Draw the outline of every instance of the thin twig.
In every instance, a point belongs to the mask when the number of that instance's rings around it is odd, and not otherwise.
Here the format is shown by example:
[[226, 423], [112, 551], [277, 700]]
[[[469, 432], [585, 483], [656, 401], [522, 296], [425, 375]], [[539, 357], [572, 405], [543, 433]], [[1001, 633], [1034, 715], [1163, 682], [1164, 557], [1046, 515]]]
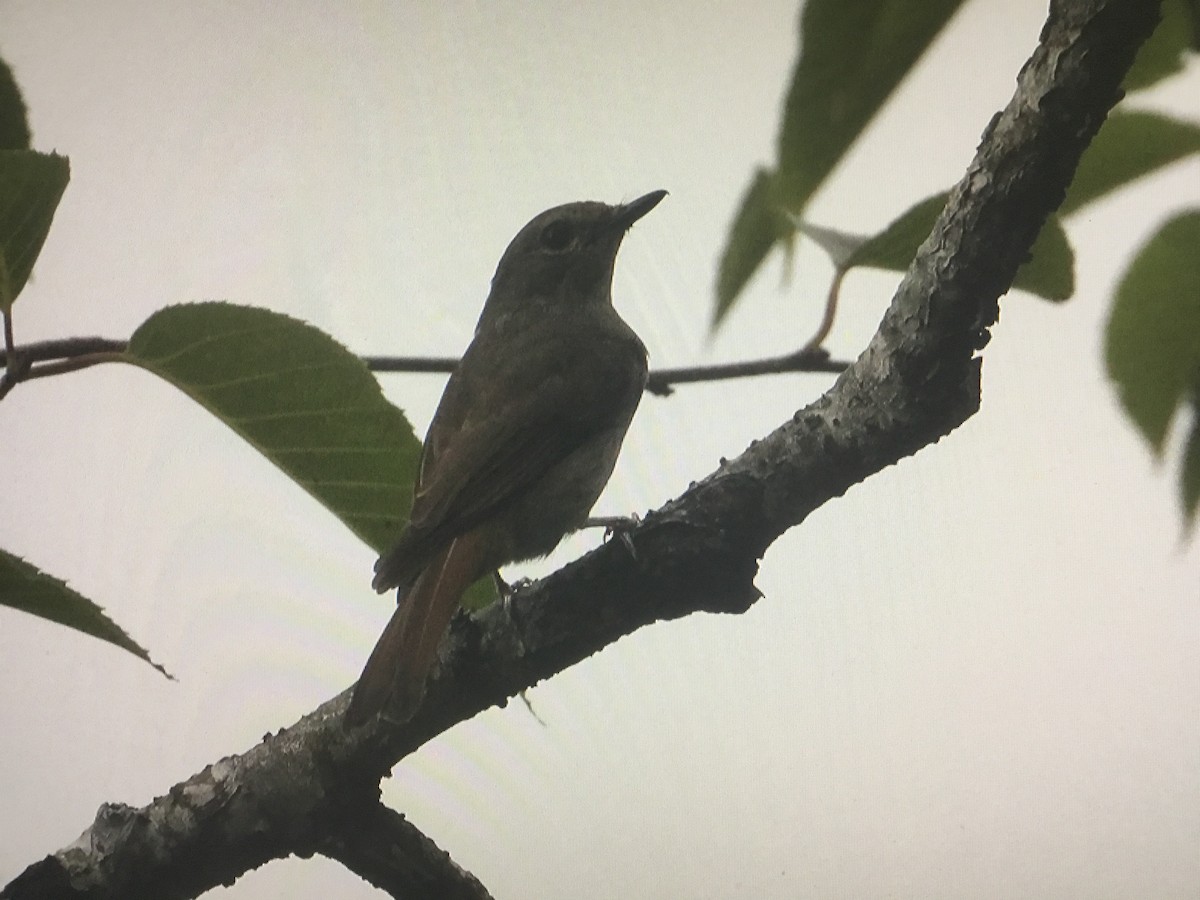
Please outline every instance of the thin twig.
[[[670, 395], [674, 384], [704, 382], [760, 375], [800, 372], [840, 373], [848, 367], [849, 362], [832, 360], [827, 352], [817, 347], [809, 346], [798, 352], [782, 356], [734, 363], [657, 369], [652, 371], [648, 377], [647, 390], [651, 393], [662, 396]], [[362, 357], [369, 370], [380, 372], [451, 373], [458, 362], [457, 358], [381, 357]]]
[[124, 358], [121, 352], [105, 351], [86, 354], [33, 366], [24, 374], [21, 380], [31, 380], [83, 369], [102, 363], [111, 362], [121, 362]]
[[18, 347], [6, 346], [6, 351], [0, 351], [0, 362], [7, 363], [8, 351], [12, 351], [31, 362], [41, 362], [73, 357], [98, 352], [123, 352], [127, 347], [128, 342], [94, 336], [90, 336], [32, 342]]
[[379, 372], [438, 373], [450, 374], [459, 362], [458, 358], [452, 357], [409, 357], [367, 356], [361, 358], [369, 370]]
[[793, 373], [797, 372], [840, 373], [849, 366], [849, 362], [831, 359], [827, 351], [819, 348], [812, 350], [806, 349], [782, 356], [734, 363], [689, 367], [660, 369], [650, 372], [646, 390], [654, 394], [664, 396], [672, 394], [672, 385], [677, 384], [714, 381], [771, 374]]
[[[647, 387], [648, 392], [664, 396], [672, 394], [672, 385], [795, 372], [839, 373], [848, 367], [849, 362], [834, 360], [823, 349], [806, 347], [800, 351], [782, 356], [733, 363], [657, 369], [650, 372]], [[44, 363], [20, 374], [13, 382], [76, 371], [99, 363], [119, 361], [129, 345], [127, 341], [92, 336], [36, 342], [12, 348], [12, 355], [25, 364]], [[453, 357], [414, 357], [366, 356], [361, 358], [371, 372], [393, 372], [450, 374], [459, 361]], [[7, 362], [7, 351], [0, 360]]]

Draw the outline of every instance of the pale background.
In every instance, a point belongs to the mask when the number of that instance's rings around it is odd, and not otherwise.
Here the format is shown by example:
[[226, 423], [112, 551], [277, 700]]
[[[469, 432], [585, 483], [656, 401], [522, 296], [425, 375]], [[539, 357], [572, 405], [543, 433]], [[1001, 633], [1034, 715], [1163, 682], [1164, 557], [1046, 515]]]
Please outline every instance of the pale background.
[[[530, 693], [545, 728], [518, 704], [462, 725], [399, 766], [384, 795], [502, 898], [1196, 898], [1200, 882], [1200, 542], [1181, 539], [1174, 466], [1156, 466], [1118, 409], [1102, 368], [1100, 336], [1113, 279], [1168, 205], [1200, 201], [1200, 168], [1194, 160], [1092, 209], [1069, 229], [1079, 251], [1077, 298], [1062, 308], [1012, 295], [985, 355], [983, 411], [954, 434], [831, 503], [769, 549], [757, 582], [766, 597], [743, 617], [698, 616], [641, 631]], [[716, 257], [753, 165], [772, 162], [780, 102], [795, 57], [795, 2], [542, 4], [98, 3], [0, 2], [0, 46], [27, 95], [36, 148], [70, 154], [73, 176], [32, 282], [14, 310], [19, 341], [93, 333], [122, 338], [162, 304], [210, 298], [262, 305], [313, 321], [359, 353], [455, 354], [466, 345], [496, 261], [511, 235], [540, 209], [574, 199], [622, 200], [662, 186], [672, 195], [630, 233], [617, 268], [616, 303], [662, 366], [747, 358], [795, 349], [814, 327], [829, 267], [808, 248], [797, 259], [798, 282], [783, 292], [775, 258], [715, 340], [706, 338]], [[369, 588], [372, 553], [200, 408], [144, 372], [113, 366], [21, 386], [0, 405], [1, 546], [61, 577], [102, 605], [180, 679], [170, 683], [128, 654], [22, 614], [0, 609], [0, 882], [76, 838], [104, 801], [141, 805], [220, 756], [243, 750], [351, 683], [390, 610]], [[959, 178], [990, 115], [1006, 102], [1043, 21], [1044, 1], [972, 0], [812, 207], [814, 221], [864, 232]], [[599, 513], [656, 508], [819, 394], [829, 377], [796, 375], [697, 387], [644, 401]], [[338, 864], [318, 859], [275, 862], [213, 897], [378, 897]], [[829, 348], [853, 357], [871, 335], [896, 279], [855, 273]], [[441, 377], [390, 375], [384, 385], [422, 432], [441, 389]], [[1146, 100], [1200, 116], [1200, 70]], [[553, 559], [564, 561], [599, 538], [577, 537]]]

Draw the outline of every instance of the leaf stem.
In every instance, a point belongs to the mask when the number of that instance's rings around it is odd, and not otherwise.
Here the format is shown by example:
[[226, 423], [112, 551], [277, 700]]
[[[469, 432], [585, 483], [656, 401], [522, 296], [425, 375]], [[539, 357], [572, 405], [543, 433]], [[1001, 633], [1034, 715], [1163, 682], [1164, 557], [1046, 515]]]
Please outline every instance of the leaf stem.
[[31, 364], [30, 360], [17, 351], [15, 347], [11, 311], [11, 307], [3, 309], [3, 325], [5, 349], [5, 372], [0, 378], [0, 399], [4, 398], [26, 374]]
[[831, 331], [836, 314], [842, 281], [848, 269], [839, 265], [836, 269], [829, 289], [823, 318], [816, 332], [804, 347], [800, 353], [816, 353]]

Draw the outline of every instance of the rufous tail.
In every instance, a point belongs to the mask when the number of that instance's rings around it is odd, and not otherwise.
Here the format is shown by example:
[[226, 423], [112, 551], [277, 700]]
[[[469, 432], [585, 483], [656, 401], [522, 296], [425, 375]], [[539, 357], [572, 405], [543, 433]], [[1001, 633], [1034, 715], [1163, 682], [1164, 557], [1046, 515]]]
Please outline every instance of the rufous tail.
[[485, 542], [482, 533], [474, 532], [456, 538], [446, 549], [434, 557], [399, 604], [368, 659], [346, 712], [344, 723], [347, 728], [361, 725], [386, 708], [389, 717], [402, 722], [412, 717], [423, 696], [426, 679], [436, 659], [438, 645], [466, 588], [488, 570], [484, 564]]

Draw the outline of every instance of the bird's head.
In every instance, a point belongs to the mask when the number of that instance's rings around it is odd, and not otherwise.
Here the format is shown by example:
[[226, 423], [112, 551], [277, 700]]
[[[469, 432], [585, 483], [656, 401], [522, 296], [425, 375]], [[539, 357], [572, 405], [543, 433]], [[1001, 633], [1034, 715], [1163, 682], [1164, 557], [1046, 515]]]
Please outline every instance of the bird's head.
[[484, 318], [508, 312], [513, 305], [525, 306], [529, 304], [610, 303], [612, 273], [617, 252], [627, 230], [666, 196], [667, 191], [657, 190], [623, 205], [610, 205], [599, 202], [575, 202], [552, 208], [537, 215], [513, 238], [500, 261], [492, 281], [492, 289], [484, 311]]

